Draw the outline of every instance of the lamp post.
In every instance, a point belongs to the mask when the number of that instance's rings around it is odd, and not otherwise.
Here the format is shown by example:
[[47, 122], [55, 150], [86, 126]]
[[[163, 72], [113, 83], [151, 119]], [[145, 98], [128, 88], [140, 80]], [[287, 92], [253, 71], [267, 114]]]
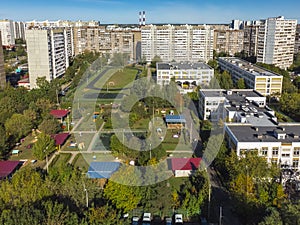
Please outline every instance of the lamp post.
[[47, 152], [48, 148], [48, 145], [44, 151], [46, 155], [46, 165], [47, 173], [49, 173], [48, 162], [48, 150]]
[[84, 181], [83, 184], [84, 191], [86, 195], [86, 206], [88, 209], [89, 205], [88, 194]]
[[151, 142], [150, 144], [150, 161], [152, 157], [151, 154]]

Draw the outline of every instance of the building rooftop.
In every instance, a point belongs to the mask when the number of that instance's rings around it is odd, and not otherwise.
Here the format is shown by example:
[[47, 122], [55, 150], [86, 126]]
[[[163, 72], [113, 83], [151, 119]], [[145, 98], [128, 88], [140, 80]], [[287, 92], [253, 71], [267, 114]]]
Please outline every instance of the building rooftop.
[[68, 110], [52, 110], [51, 109], [50, 114], [55, 117], [61, 119], [59, 118], [63, 118], [67, 116], [69, 112]]
[[20, 161], [0, 161], [0, 180], [5, 178], [9, 176], [19, 165], [20, 163]]
[[53, 139], [55, 140], [55, 144], [57, 145], [61, 145], [65, 143], [65, 142], [69, 136], [71, 134], [67, 133], [58, 133], [60, 134], [56, 134], [52, 135]]
[[166, 121], [166, 123], [186, 123], [185, 117], [182, 115], [166, 115], [165, 119]]
[[230, 63], [236, 67], [245, 70], [243, 71], [247, 71], [254, 76], [282, 76], [280, 75], [265, 69], [257, 66], [251, 63], [236, 57], [220, 57], [219, 59], [223, 60], [229, 63]]
[[[239, 142], [283, 142], [285, 143], [300, 142], [299, 135], [300, 137], [300, 123], [297, 123], [289, 124], [282, 123], [277, 126], [270, 126], [256, 127], [250, 124], [226, 124], [227, 128], [229, 128], [232, 133], [236, 138]], [[286, 134], [286, 135], [285, 139], [278, 139], [275, 134], [275, 132], [282, 134]]]
[[201, 158], [171, 158], [171, 163], [172, 169], [173, 171], [178, 170], [196, 170], [198, 169], [200, 164]]
[[206, 64], [202, 62], [197, 62], [193, 63], [189, 62], [182, 62], [178, 63], [174, 62], [167, 63], [163, 63], [159, 62], [161, 63], [157, 63], [156, 67], [160, 70], [172, 70], [170, 69], [177, 70], [194, 70], [199, 69], [197, 70], [204, 69], [212, 69], [211, 67]]
[[[245, 97], [264, 97], [264, 96], [255, 90], [251, 89], [234, 89], [230, 90], [220, 89], [200, 89], [200, 90], [205, 96], [206, 97], [225, 97], [229, 100], [232, 100], [237, 99], [235, 100], [241, 99], [245, 99]], [[229, 94], [228, 90], [232, 92]]]
[[120, 163], [118, 162], [91, 162], [90, 166], [88, 170], [87, 174], [89, 178], [94, 178], [98, 179], [103, 178], [107, 179], [111, 177], [111, 175], [119, 169], [120, 165]]

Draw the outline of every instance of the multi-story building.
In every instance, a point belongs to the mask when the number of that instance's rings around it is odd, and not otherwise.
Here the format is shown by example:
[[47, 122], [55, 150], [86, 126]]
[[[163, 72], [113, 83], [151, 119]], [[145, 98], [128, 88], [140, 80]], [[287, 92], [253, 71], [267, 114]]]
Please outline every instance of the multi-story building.
[[256, 56], [257, 54], [258, 37], [258, 33], [259, 25], [247, 25], [249, 26], [245, 26], [243, 31], [244, 31], [244, 45], [243, 49], [247, 56]]
[[14, 30], [14, 35], [16, 39], [20, 39], [25, 40], [25, 24], [22, 22], [13, 22]]
[[296, 31], [295, 39], [295, 43], [294, 54], [296, 54], [300, 52], [300, 24], [297, 24]]
[[259, 156], [265, 157], [268, 163], [279, 164], [283, 168], [287, 167], [296, 170], [300, 170], [300, 163], [299, 165], [300, 157], [300, 124], [298, 123], [284, 124], [286, 123], [279, 123], [278, 125], [268, 126], [262, 126], [258, 127], [251, 124], [242, 124], [226, 124], [225, 129], [225, 136], [228, 142], [230, 148], [236, 152], [238, 156], [242, 156], [246, 151], [256, 151]]
[[66, 30], [61, 28], [62, 29], [38, 29], [26, 30], [26, 37], [28, 57], [29, 74], [30, 84], [30, 89], [37, 88], [36, 81], [38, 77], [46, 77], [47, 80], [50, 81], [54, 79], [63, 75], [69, 65], [69, 58], [68, 51], [70, 51], [70, 46], [69, 48], [67, 44], [71, 42], [66, 39], [69, 37]]
[[4, 88], [6, 84], [6, 76], [4, 66], [4, 58], [2, 45], [1, 36], [1, 30], [0, 32], [0, 88]]
[[286, 19], [282, 16], [275, 18], [269, 18], [262, 23], [259, 27], [258, 34], [257, 62], [269, 64], [273, 64], [281, 68], [285, 69], [290, 66], [293, 62], [293, 58], [295, 43], [295, 36], [296, 30], [297, 20]]
[[74, 39], [75, 55], [82, 53], [86, 50], [103, 53], [107, 53], [111, 54], [116, 53], [127, 53], [131, 60], [135, 59], [141, 55], [137, 55], [136, 51], [138, 43], [140, 43], [140, 39], [138, 36], [139, 30], [117, 29], [113, 29], [107, 30], [104, 26], [92, 27], [86, 27], [74, 27]]
[[173, 77], [176, 83], [180, 86], [180, 90], [182, 93], [191, 92], [196, 86], [201, 85], [201, 86], [208, 85], [211, 79], [214, 75], [214, 71], [211, 67], [206, 64], [201, 62], [191, 63], [176, 63], [170, 62], [172, 63], [157, 63], [156, 67], [157, 69], [157, 84], [162, 85], [168, 85]]
[[240, 78], [243, 78], [247, 88], [253, 89], [259, 92], [264, 96], [271, 95], [280, 95], [282, 91], [282, 86], [283, 76], [279, 75], [267, 70], [252, 64], [248, 62], [235, 57], [219, 57], [218, 60], [220, 68], [229, 72], [235, 84]]
[[12, 20], [0, 20], [0, 29], [2, 36], [2, 45], [5, 46], [10, 46], [15, 45], [14, 27], [13, 22]]
[[225, 29], [221, 29], [219, 30], [214, 30], [214, 50], [218, 53], [223, 52], [227, 53], [232, 56], [236, 53], [240, 53], [243, 49], [244, 31], [242, 30], [233, 30]]
[[163, 25], [161, 26], [151, 25], [141, 27], [141, 41], [142, 57], [145, 57], [147, 62], [150, 62], [155, 56], [159, 56], [164, 62], [174, 61], [202, 61], [206, 62], [213, 58], [213, 30], [210, 26], [206, 25], [201, 25], [197, 26], [187, 25], [176, 26], [172, 25]]
[[200, 117], [204, 120], [217, 121], [221, 120], [229, 122], [250, 123], [254, 125], [271, 125], [278, 120], [274, 117], [275, 113], [268, 107], [266, 107], [266, 97], [262, 95], [258, 92], [252, 89], [238, 89], [234, 90], [214, 89], [200, 89], [199, 92], [199, 109]]

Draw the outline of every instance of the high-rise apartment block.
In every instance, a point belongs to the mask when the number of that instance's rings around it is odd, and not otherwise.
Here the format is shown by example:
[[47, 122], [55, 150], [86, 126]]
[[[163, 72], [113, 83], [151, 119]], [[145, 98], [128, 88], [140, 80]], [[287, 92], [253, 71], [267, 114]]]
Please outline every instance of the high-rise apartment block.
[[0, 20], [0, 29], [2, 36], [2, 45], [5, 46], [11, 46], [15, 44], [15, 40], [14, 29], [13, 21], [11, 20]]
[[155, 56], [159, 56], [164, 62], [173, 61], [202, 61], [206, 62], [213, 58], [213, 30], [210, 26], [204, 25], [195, 26], [189, 25], [173, 26], [175, 25], [165, 25], [159, 26], [153, 25], [149, 25], [141, 28], [141, 45], [142, 57], [145, 57], [146, 61], [150, 62]]
[[300, 24], [297, 24], [295, 38], [295, 44], [294, 53], [296, 54], [300, 52]]
[[274, 18], [269, 18], [262, 23], [259, 27], [258, 34], [257, 58], [257, 62], [269, 64], [273, 64], [281, 68], [285, 69], [290, 66], [293, 62], [293, 58], [295, 43], [295, 36], [296, 30], [297, 20], [285, 19], [282, 16]]
[[256, 56], [257, 54], [258, 39], [258, 35], [259, 25], [247, 25], [249, 26], [245, 26], [243, 30], [244, 32], [244, 40], [243, 49], [246, 55], [249, 56]]
[[15, 39], [20, 39], [25, 40], [25, 23], [21, 22], [13, 22], [14, 32]]
[[220, 68], [227, 71], [231, 74], [232, 78], [235, 83], [241, 78], [243, 78], [247, 88], [253, 89], [259, 92], [264, 96], [271, 95], [280, 95], [282, 91], [282, 86], [283, 76], [279, 75], [267, 70], [254, 65], [248, 62], [235, 57], [219, 57], [218, 60]]
[[239, 53], [243, 50], [244, 38], [244, 31], [242, 30], [232, 30], [227, 28], [223, 29], [218, 29], [214, 30], [214, 50], [218, 53], [223, 52], [227, 53], [233, 57], [235, 53]]
[[32, 89], [37, 87], [36, 81], [38, 77], [46, 77], [47, 80], [50, 81], [54, 79], [63, 75], [69, 65], [69, 57], [68, 52], [72, 52], [71, 47], [67, 45], [71, 43], [68, 39], [70, 36], [69, 30], [60, 28], [62, 29], [38, 29], [26, 30], [26, 37], [28, 57], [30, 88]]
[[0, 32], [0, 88], [4, 88], [6, 83], [6, 76], [4, 66], [4, 59], [2, 46], [1, 35], [1, 30]]

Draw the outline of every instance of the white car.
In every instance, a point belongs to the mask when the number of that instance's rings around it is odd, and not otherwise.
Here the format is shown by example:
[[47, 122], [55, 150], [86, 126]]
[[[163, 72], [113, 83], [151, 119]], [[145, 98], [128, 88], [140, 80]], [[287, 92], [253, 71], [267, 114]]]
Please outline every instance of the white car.
[[151, 221], [151, 213], [145, 213], [143, 214], [142, 225], [150, 225]]
[[132, 225], [138, 225], [139, 223], [139, 217], [136, 217], [136, 216], [132, 218]]
[[183, 215], [181, 214], [175, 214], [175, 224], [183, 224]]

